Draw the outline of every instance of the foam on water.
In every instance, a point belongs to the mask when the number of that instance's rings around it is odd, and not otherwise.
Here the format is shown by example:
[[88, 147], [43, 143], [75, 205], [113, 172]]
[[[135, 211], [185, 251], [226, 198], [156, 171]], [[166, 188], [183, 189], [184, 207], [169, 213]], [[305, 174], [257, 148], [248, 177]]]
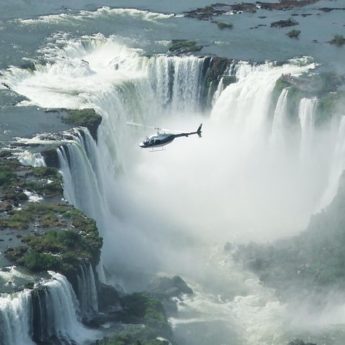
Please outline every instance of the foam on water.
[[170, 18], [174, 16], [174, 14], [168, 14], [152, 12], [145, 10], [141, 10], [133, 8], [112, 8], [105, 6], [101, 7], [94, 11], [87, 11], [83, 10], [76, 14], [72, 13], [65, 13], [50, 15], [41, 16], [37, 18], [33, 19], [16, 19], [16, 22], [25, 25], [52, 24], [54, 25], [67, 24], [69, 23], [78, 25], [78, 22], [88, 20], [96, 20], [101, 17], [102, 18], [112, 18], [117, 16], [130, 17], [134, 19], [156, 23], [162, 20]]
[[[24, 71], [14, 67], [5, 72], [2, 78], [15, 91], [29, 98], [33, 104], [44, 107], [95, 108], [102, 116], [97, 145], [87, 131], [76, 132], [70, 145], [58, 149], [60, 165], [64, 178], [65, 198], [95, 219], [104, 239], [102, 258], [104, 264], [110, 272], [122, 267], [133, 271], [148, 272], [163, 271], [182, 274], [198, 284], [195, 298], [187, 301], [187, 310], [175, 324], [220, 320], [229, 324], [229, 328], [238, 330], [239, 344], [258, 345], [281, 344], [291, 319], [285, 305], [279, 302], [273, 291], [260, 285], [257, 278], [233, 265], [223, 265], [220, 259], [207, 264], [209, 249], [214, 243], [256, 241], [266, 241], [297, 233], [303, 229], [326, 191], [330, 190], [325, 206], [335, 195], [343, 166], [338, 158], [343, 156], [343, 119], [339, 132], [335, 125], [322, 132], [314, 125], [314, 100], [301, 99], [296, 115], [287, 113], [291, 95], [288, 89], [276, 90], [277, 81], [285, 74], [298, 76], [311, 70], [316, 66], [308, 60], [292, 60], [282, 65], [267, 63], [256, 65], [241, 61], [233, 68], [238, 82], [218, 88], [210, 114], [203, 114], [200, 108], [201, 87], [204, 59], [192, 57], [143, 56], [141, 51], [123, 46], [115, 38], [98, 35], [77, 40], [62, 36], [40, 51], [49, 63], [37, 66], [34, 72]], [[132, 121], [174, 128], [195, 128], [200, 122], [204, 122], [204, 137], [177, 141], [164, 152], [153, 154], [139, 149], [136, 144], [146, 133], [142, 130], [128, 128], [126, 121]], [[309, 164], [300, 158], [312, 149]], [[337, 125], [341, 119], [336, 117], [332, 120]], [[314, 167], [321, 162], [325, 162], [318, 170]]]

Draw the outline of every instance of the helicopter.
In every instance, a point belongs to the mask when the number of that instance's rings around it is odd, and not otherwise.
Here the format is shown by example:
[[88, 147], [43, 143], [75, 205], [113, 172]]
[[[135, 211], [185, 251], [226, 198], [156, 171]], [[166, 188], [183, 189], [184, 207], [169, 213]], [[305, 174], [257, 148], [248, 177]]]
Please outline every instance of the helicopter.
[[[159, 128], [154, 128], [158, 132], [148, 137], [147, 136], [145, 140], [138, 145], [142, 148], [148, 148], [161, 147], [166, 145], [172, 142], [175, 138], [182, 137], [188, 137], [191, 135], [198, 135], [200, 138], [202, 134], [202, 124], [200, 124], [197, 130], [193, 132], [189, 132], [173, 133], [168, 131], [170, 130], [163, 130]], [[128, 125], [131, 125], [145, 127], [149, 127], [132, 122], [127, 122]]]

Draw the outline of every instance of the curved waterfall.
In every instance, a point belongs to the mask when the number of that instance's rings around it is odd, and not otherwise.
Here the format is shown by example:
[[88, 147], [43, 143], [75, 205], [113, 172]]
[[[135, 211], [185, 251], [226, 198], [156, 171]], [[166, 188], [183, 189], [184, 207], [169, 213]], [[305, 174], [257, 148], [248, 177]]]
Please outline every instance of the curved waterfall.
[[[296, 59], [280, 64], [269, 62], [258, 64], [230, 61], [213, 80], [206, 80], [207, 70], [213, 68], [209, 58], [186, 56], [177, 57], [160, 55], [146, 58], [141, 51], [119, 44], [115, 38], [98, 35], [82, 40], [69, 40], [63, 45], [51, 44], [41, 51], [47, 64], [37, 66], [35, 71], [24, 71], [14, 67], [3, 75], [10, 88], [28, 98], [27, 103], [49, 108], [94, 108], [102, 117], [97, 143], [85, 128], [74, 131], [73, 141], [57, 149], [64, 185], [64, 197], [95, 220], [104, 240], [101, 260], [112, 278], [127, 271], [147, 275], [161, 271], [182, 274], [193, 281], [215, 291], [212, 302], [203, 295], [190, 302], [189, 307], [200, 302], [195, 311], [206, 305], [216, 309], [213, 316], [229, 323], [236, 319], [247, 344], [277, 344], [283, 337], [285, 310], [272, 291], [260, 285], [257, 279], [233, 265], [231, 271], [234, 277], [224, 277], [224, 268], [229, 264], [222, 258], [210, 258], [211, 247], [222, 246], [226, 242], [241, 243], [250, 241], [265, 242], [296, 234], [305, 228], [312, 214], [327, 206], [336, 194], [341, 175], [345, 167], [344, 152], [344, 118], [335, 112], [321, 124], [315, 121], [319, 114], [319, 96], [308, 94], [288, 83], [282, 84], [285, 75], [297, 79], [315, 69], [315, 64]], [[61, 275], [54, 275], [54, 280], [46, 284], [37, 301], [45, 300], [44, 308], [38, 303], [39, 315], [47, 315], [50, 304], [60, 304], [66, 311], [67, 317], [61, 320], [59, 308], [49, 310], [48, 320], [53, 326], [36, 339], [53, 336], [74, 340], [86, 332], [80, 322], [79, 307], [67, 281]], [[138, 143], [150, 130], [130, 127], [127, 122], [137, 122], [154, 127], [195, 128], [202, 122], [204, 126], [204, 137], [177, 140], [162, 153], [150, 153], [139, 148]], [[86, 317], [97, 310], [96, 286], [86, 276], [87, 267], [82, 267], [78, 285], [89, 285], [88, 290], [79, 291], [81, 314]], [[215, 296], [225, 280], [232, 289], [229, 293], [232, 302], [220, 301]], [[264, 318], [273, 310], [275, 316], [262, 328], [257, 315]]]

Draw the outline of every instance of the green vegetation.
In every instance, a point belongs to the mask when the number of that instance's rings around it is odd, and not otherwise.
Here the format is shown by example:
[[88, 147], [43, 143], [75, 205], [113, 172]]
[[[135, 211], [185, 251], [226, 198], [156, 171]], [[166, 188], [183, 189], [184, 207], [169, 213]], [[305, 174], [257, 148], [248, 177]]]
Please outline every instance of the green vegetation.
[[342, 35], [335, 35], [331, 41], [329, 41], [329, 43], [337, 46], [338, 47], [342, 47], [345, 43], [345, 37]]
[[180, 39], [178, 40], [172, 40], [168, 50], [171, 53], [178, 55], [182, 54], [186, 54], [195, 52], [200, 51], [203, 47], [199, 45], [194, 41]]
[[9, 185], [15, 178], [15, 176], [13, 172], [9, 168], [4, 166], [0, 166], [0, 186], [7, 185]]
[[88, 128], [92, 136], [96, 139], [97, 139], [97, 130], [102, 120], [102, 117], [98, 114], [97, 114], [95, 110], [91, 108], [87, 108], [85, 109], [73, 110], [69, 110], [67, 111], [67, 115], [63, 120], [68, 124], [70, 124], [74, 126], [80, 126]]
[[286, 35], [290, 38], [297, 38], [295, 39], [299, 38], [299, 36], [301, 32], [300, 30], [293, 30], [289, 31]]
[[220, 30], [229, 29], [233, 29], [233, 25], [232, 23], [228, 23], [217, 21], [215, 21], [215, 22]]
[[[168, 345], [169, 341], [163, 339], [171, 339], [172, 334], [162, 304], [156, 299], [144, 293], [136, 293], [122, 297], [121, 304], [123, 310], [121, 316], [120, 315], [121, 321], [127, 325], [124, 329], [112, 337], [104, 339], [97, 344], [102, 345]], [[133, 325], [128, 326], [129, 322]]]
[[87, 261], [97, 265], [100, 255], [100, 251], [102, 244], [102, 240], [99, 236], [95, 222], [85, 216], [79, 211], [67, 204], [56, 205], [52, 205], [40, 203], [29, 203], [26, 207], [21, 210], [17, 210], [7, 217], [0, 219], [0, 228], [21, 229], [30, 229], [34, 225], [36, 230], [46, 231], [37, 235], [28, 235], [21, 240], [26, 246], [18, 248], [9, 248], [6, 252], [6, 257], [17, 264], [21, 265], [32, 271], [37, 272], [45, 270], [55, 270], [67, 275], [77, 267], [80, 262]]

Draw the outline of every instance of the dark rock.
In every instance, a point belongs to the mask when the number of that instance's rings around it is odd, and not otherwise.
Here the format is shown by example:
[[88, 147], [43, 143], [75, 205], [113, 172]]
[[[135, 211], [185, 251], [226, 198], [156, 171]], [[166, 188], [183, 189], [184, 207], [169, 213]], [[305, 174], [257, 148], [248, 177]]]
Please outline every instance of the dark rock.
[[28, 70], [32, 71], [35, 71], [36, 69], [35, 65], [34, 63], [30, 61], [27, 61], [19, 66], [21, 67], [19, 68]]
[[222, 22], [218, 21], [214, 21], [214, 22], [218, 27], [220, 30], [229, 29], [233, 29], [233, 24], [229, 23]]
[[101, 311], [106, 312], [111, 312], [119, 310], [120, 306], [120, 297], [118, 292], [114, 287], [104, 284], [100, 283], [98, 291], [99, 299], [99, 307]]
[[[210, 20], [214, 17], [219, 16], [231, 11], [234, 13], [255, 13], [258, 9], [271, 10], [289, 10], [294, 8], [298, 8], [313, 4], [320, 0], [283, 0], [274, 3], [270, 2], [265, 2], [247, 3], [245, 2], [231, 5], [222, 3], [216, 3], [202, 8], [198, 8], [190, 11], [184, 12], [186, 17], [194, 18], [200, 20]], [[262, 16], [258, 18], [266, 18], [266, 16]]]
[[321, 7], [323, 8], [319, 8], [317, 9], [323, 12], [328, 13], [332, 11], [345, 11], [345, 7], [343, 8], [338, 8], [332, 7], [334, 8], [325, 7]]
[[303, 341], [299, 339], [295, 339], [297, 340], [294, 340], [288, 343], [288, 345], [317, 345], [314, 343], [306, 343]]
[[55, 168], [59, 168], [59, 160], [56, 148], [52, 149], [49, 149], [41, 152], [41, 153], [44, 158], [45, 162], [47, 166]]
[[182, 55], [189, 54], [200, 51], [203, 47], [199, 45], [194, 41], [180, 39], [176, 40], [172, 40], [170, 46], [169, 44], [168, 52], [175, 55]]
[[67, 116], [63, 118], [63, 121], [69, 124], [76, 126], [80, 126], [88, 128], [89, 131], [92, 136], [96, 141], [97, 139], [97, 130], [102, 120], [102, 117], [98, 114], [97, 114], [95, 110], [90, 108], [85, 108], [87, 109], [70, 110], [66, 110], [67, 112]]
[[335, 45], [338, 47], [342, 47], [345, 43], [345, 37], [342, 35], [335, 35], [333, 39], [330, 41], [329, 42], [330, 44]]
[[282, 28], [286, 27], [295, 26], [299, 24], [298, 22], [293, 20], [290, 18], [287, 20], [281, 20], [274, 22], [272, 22], [270, 26], [273, 27], [278, 28]]
[[182, 278], [178, 276], [171, 277], [173, 278], [167, 277], [159, 277], [152, 281], [149, 287], [149, 291], [153, 294], [157, 296], [164, 297], [164, 298], [179, 297], [184, 294], [193, 294], [193, 290], [188, 286]]
[[5, 212], [9, 211], [13, 208], [12, 204], [9, 201], [5, 200], [7, 201], [0, 201], [0, 212]]
[[282, 0], [282, 1], [274, 3], [262, 2], [257, 2], [257, 5], [266, 10], [287, 10], [295, 8], [298, 8], [313, 4], [318, 2], [321, 0]]
[[286, 34], [286, 35], [291, 38], [296, 38], [296, 40], [299, 36], [301, 32], [300, 30], [292, 30], [290, 31]]
[[0, 152], [0, 158], [6, 158], [11, 156], [11, 151], [9, 150], [3, 150], [1, 151]]

